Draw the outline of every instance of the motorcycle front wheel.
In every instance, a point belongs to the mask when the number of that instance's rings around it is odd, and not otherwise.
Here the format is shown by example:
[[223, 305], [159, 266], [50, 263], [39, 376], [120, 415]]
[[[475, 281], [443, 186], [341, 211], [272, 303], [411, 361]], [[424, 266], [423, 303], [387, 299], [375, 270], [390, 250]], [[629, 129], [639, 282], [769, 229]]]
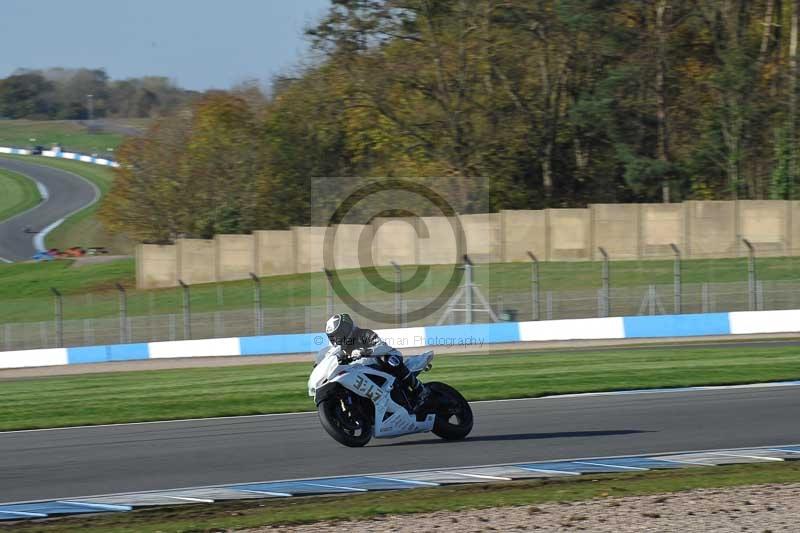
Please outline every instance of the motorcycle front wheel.
[[329, 396], [318, 404], [318, 412], [321, 424], [324, 429], [334, 440], [348, 447], [362, 447], [368, 443], [372, 436], [372, 423], [359, 406], [347, 405], [347, 396]]
[[454, 388], [440, 382], [432, 382], [426, 385], [434, 396], [435, 406], [433, 410], [436, 415], [432, 432], [441, 438], [447, 440], [462, 440], [470, 433], [473, 427], [473, 415], [470, 405], [462, 395]]

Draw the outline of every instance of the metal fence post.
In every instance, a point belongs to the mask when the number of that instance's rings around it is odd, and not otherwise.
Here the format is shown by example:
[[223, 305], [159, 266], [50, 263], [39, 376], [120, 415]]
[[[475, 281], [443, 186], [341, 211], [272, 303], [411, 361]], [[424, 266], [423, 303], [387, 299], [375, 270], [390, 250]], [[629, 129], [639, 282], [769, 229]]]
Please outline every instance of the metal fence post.
[[648, 288], [648, 298], [649, 300], [648, 305], [649, 315], [652, 316], [656, 314], [656, 301], [657, 299], [656, 286], [652, 284]]
[[743, 238], [742, 240], [748, 249], [748, 286], [749, 308], [750, 311], [755, 311], [757, 308], [757, 291], [756, 276], [755, 253], [754, 245], [747, 239]]
[[192, 339], [191, 330], [191, 319], [190, 296], [190, 287], [180, 279], [178, 281], [182, 288], [183, 298], [183, 310], [184, 332], [184, 339]]
[[681, 266], [681, 254], [679, 249], [676, 245], [671, 243], [670, 245], [675, 255], [673, 269], [673, 281], [674, 303], [674, 314], [682, 314], [682, 282], [681, 277], [682, 273]]
[[710, 305], [709, 286], [707, 282], [703, 282], [701, 289], [702, 313], [706, 313], [710, 312]]
[[55, 323], [57, 347], [64, 347], [63, 336], [63, 295], [55, 288], [51, 287], [51, 291], [55, 298]]
[[610, 286], [609, 279], [610, 275], [609, 260], [609, 256], [602, 246], [597, 248], [603, 256], [602, 277], [602, 302], [601, 309], [599, 309], [601, 317], [608, 317], [610, 314]]
[[334, 314], [334, 293], [333, 286], [332, 273], [327, 269], [323, 269], [327, 280], [327, 316], [329, 317]]
[[128, 315], [127, 308], [127, 295], [123, 286], [118, 283], [114, 283], [119, 293], [119, 335], [121, 343], [126, 343], [130, 341], [128, 337], [127, 316]]
[[260, 279], [254, 273], [250, 272], [250, 277], [254, 284], [254, 310], [255, 332], [256, 335], [263, 335], [264, 323], [262, 303], [262, 291]]
[[763, 283], [761, 280], [757, 280], [756, 284], [757, 292], [757, 300], [756, 304], [757, 306], [757, 310], [760, 311], [764, 310], [764, 298]]
[[400, 266], [394, 261], [390, 261], [390, 263], [394, 269], [395, 277], [394, 298], [396, 321], [397, 327], [405, 327], [405, 319], [403, 311], [402, 286], [402, 272]]
[[532, 271], [531, 269], [532, 313], [532, 321], [540, 320], [540, 285], [539, 262], [536, 256], [531, 251], [527, 251], [527, 254], [530, 258], [532, 262], [531, 265]]
[[465, 285], [465, 320], [467, 324], [471, 324], [473, 321], [472, 313], [473, 309], [473, 286], [472, 269], [473, 265], [472, 262], [467, 255], [464, 255]]

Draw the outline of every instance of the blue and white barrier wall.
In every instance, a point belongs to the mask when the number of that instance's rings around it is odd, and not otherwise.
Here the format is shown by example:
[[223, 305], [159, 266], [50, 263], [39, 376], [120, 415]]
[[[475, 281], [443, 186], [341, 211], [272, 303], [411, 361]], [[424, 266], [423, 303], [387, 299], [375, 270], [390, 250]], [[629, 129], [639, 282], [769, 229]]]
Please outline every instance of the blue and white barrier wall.
[[76, 153], [47, 150], [42, 152], [42, 157], [48, 157], [66, 159], [79, 161], [104, 166], [119, 167], [119, 164], [111, 160], [104, 158], [99, 158], [87, 155]]
[[7, 147], [0, 146], [0, 153], [6, 154], [19, 155], [30, 155], [33, 153], [29, 150]]
[[[525, 322], [509, 322], [485, 324], [433, 326], [377, 330], [379, 335], [391, 345], [401, 349], [443, 346], [455, 346], [467, 349], [487, 344], [535, 341], [630, 339], [641, 338], [677, 337], [800, 332], [800, 310], [772, 311], [621, 317]], [[329, 344], [324, 333], [308, 333], [126, 344], [0, 352], [0, 369], [136, 360], [197, 357], [269, 355], [312, 353]]]
[[[46, 150], [41, 153], [42, 157], [58, 158], [72, 160], [105, 166], [115, 167], [119, 167], [118, 163], [112, 160], [85, 155], [77, 153]], [[33, 155], [31, 150], [8, 147], [0, 147], [0, 153], [16, 155]]]

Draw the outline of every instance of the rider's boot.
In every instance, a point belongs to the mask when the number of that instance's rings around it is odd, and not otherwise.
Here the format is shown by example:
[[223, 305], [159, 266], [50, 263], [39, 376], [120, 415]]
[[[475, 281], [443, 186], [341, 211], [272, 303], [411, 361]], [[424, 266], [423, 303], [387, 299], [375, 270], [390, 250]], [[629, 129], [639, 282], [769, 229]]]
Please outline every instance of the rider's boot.
[[410, 374], [404, 382], [409, 392], [409, 398], [411, 406], [411, 411], [414, 413], [419, 413], [425, 406], [429, 396], [429, 391], [427, 387], [416, 378], [413, 374]]
[[398, 376], [399, 384], [404, 388], [407, 393], [412, 413], [417, 413], [421, 411], [428, 398], [429, 394], [428, 390], [406, 366], [403, 361], [402, 357], [397, 354], [393, 354], [386, 358], [386, 362], [394, 371], [394, 375]]

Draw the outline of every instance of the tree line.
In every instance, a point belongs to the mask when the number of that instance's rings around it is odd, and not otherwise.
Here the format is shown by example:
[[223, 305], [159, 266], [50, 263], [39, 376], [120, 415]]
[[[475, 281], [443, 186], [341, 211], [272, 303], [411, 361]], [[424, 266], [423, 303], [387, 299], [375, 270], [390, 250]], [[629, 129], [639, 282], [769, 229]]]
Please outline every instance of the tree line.
[[19, 70], [0, 81], [0, 118], [15, 119], [44, 119], [83, 120], [91, 118], [148, 118], [173, 112], [189, 103], [198, 93], [179, 88], [166, 78], [153, 76], [112, 81], [103, 69], [73, 69], [53, 68], [44, 70]]
[[[102, 211], [108, 224], [144, 239], [169, 240], [179, 235], [205, 237], [217, 232], [241, 232], [309, 223], [309, 178], [315, 176], [484, 176], [490, 180], [490, 210], [580, 206], [606, 202], [676, 202], [689, 199], [800, 198], [797, 148], [798, 0], [333, 0], [327, 15], [306, 32], [314, 47], [312, 62], [295, 76], [277, 79], [268, 98], [247, 90], [209, 94], [171, 118], [160, 121], [145, 137], [130, 141], [118, 155], [124, 166]], [[153, 202], [164, 209], [144, 209]]]

